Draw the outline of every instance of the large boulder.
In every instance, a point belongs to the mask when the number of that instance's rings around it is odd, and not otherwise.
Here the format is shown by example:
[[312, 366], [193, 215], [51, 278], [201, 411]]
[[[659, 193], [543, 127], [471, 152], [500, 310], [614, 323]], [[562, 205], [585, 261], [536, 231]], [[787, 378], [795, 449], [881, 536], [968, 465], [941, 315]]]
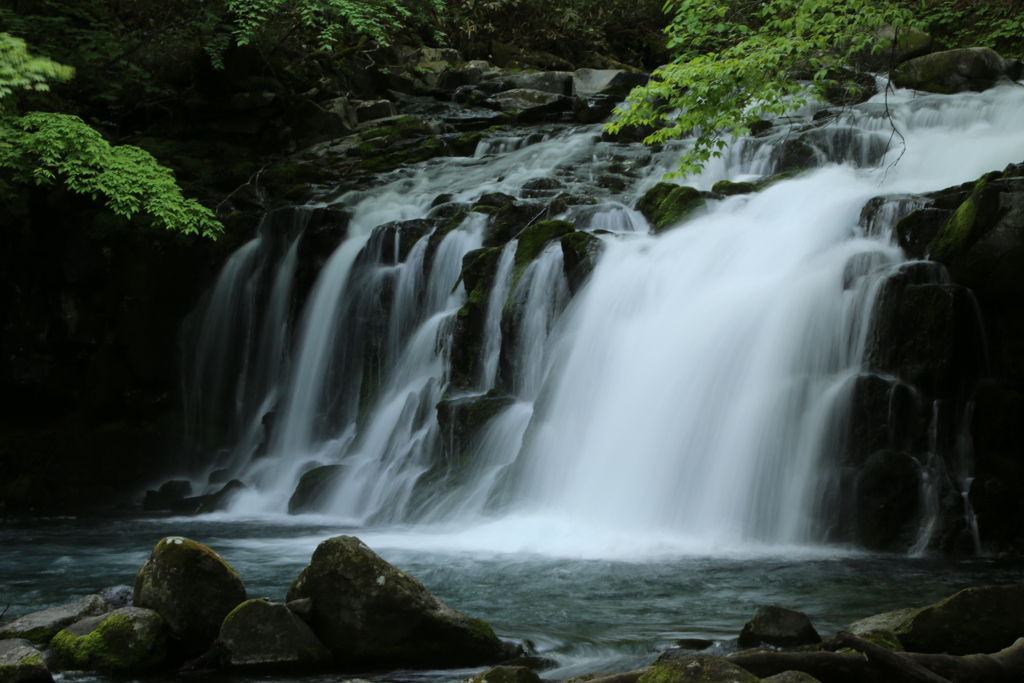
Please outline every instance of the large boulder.
[[59, 632], [51, 641], [51, 649], [57, 666], [62, 670], [93, 671], [127, 674], [154, 669], [163, 663], [167, 657], [168, 639], [168, 630], [161, 616], [152, 610], [135, 607], [124, 607], [104, 615], [84, 619]]
[[569, 72], [549, 71], [543, 72], [532, 72], [517, 74], [510, 79], [516, 88], [535, 90], [558, 95], [573, 96], [574, 82], [573, 74]]
[[0, 628], [0, 639], [12, 638], [25, 639], [36, 644], [46, 644], [58, 632], [82, 618], [100, 615], [110, 611], [110, 605], [101, 595], [88, 595], [75, 602], [22, 616], [14, 621]]
[[848, 630], [856, 634], [878, 629], [886, 629], [893, 632], [908, 652], [944, 653], [959, 655], [996, 652], [1012, 644], [1024, 631], [1024, 584], [969, 588], [928, 607], [904, 609], [866, 618], [849, 626]]
[[497, 663], [511, 656], [487, 623], [456, 611], [434, 596], [418, 581], [386, 562], [354, 536], [340, 536], [323, 541], [315, 551], [309, 564], [291, 585], [287, 595], [288, 602], [310, 597], [312, 606], [309, 622], [317, 636], [333, 654], [336, 664], [344, 666], [447, 668]]
[[0, 641], [0, 683], [52, 683], [53, 679], [45, 662], [42, 653], [34, 647], [32, 643], [23, 639], [9, 639]]
[[780, 647], [793, 647], [803, 645], [821, 643], [821, 638], [805, 613], [776, 606], [761, 606], [752, 620], [746, 623], [741, 632], [738, 640], [740, 648], [753, 648], [764, 644]]
[[934, 53], [912, 59], [902, 64], [892, 72], [892, 80], [895, 86], [935, 93], [948, 94], [957, 92], [986, 90], [1001, 82], [1017, 80], [1021, 75], [1022, 66], [1020, 61], [1006, 59], [991, 49], [984, 47], [976, 47]]
[[702, 654], [688, 654], [680, 657], [677, 651], [671, 651], [662, 655], [636, 683], [757, 683], [760, 679], [756, 676], [723, 658]]
[[657, 234], [684, 221], [705, 205], [705, 198], [701, 192], [689, 186], [681, 186], [670, 183], [660, 182], [649, 189], [637, 203], [636, 210], [643, 214], [651, 224], [653, 232]]
[[246, 592], [240, 576], [215, 552], [207, 546], [182, 537], [167, 537], [160, 541], [136, 576], [134, 586], [134, 601], [136, 606], [155, 610], [163, 617], [175, 638], [179, 639], [188, 651], [200, 651], [215, 640], [225, 616], [246, 599]]
[[338, 481], [343, 471], [343, 465], [326, 465], [312, 469], [301, 476], [295, 490], [289, 500], [288, 507], [289, 514], [299, 514], [311, 512], [322, 512], [326, 504], [328, 496]]
[[487, 102], [493, 107], [508, 114], [514, 114], [519, 119], [525, 121], [534, 121], [544, 119], [563, 112], [571, 111], [574, 103], [572, 98], [549, 92], [523, 88], [517, 88], [493, 95]]
[[325, 665], [331, 661], [331, 654], [316, 637], [308, 625], [287, 606], [260, 599], [245, 601], [228, 614], [221, 627], [219, 641], [223, 649], [223, 663], [230, 667], [281, 670], [302, 670], [315, 669]]
[[574, 90], [576, 95], [582, 97], [590, 97], [601, 94], [615, 96], [620, 100], [624, 99], [634, 87], [646, 85], [649, 79], [649, 75], [617, 69], [589, 69], [585, 68], [576, 70], [573, 74]]

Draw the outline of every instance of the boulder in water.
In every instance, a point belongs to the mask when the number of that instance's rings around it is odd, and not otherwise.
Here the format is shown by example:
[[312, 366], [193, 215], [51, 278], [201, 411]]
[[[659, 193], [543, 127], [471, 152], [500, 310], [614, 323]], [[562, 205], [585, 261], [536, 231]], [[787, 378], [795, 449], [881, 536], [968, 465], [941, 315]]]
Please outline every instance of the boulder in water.
[[9, 624], [0, 627], [0, 639], [9, 638], [24, 639], [36, 644], [46, 644], [58, 632], [82, 618], [100, 615], [110, 611], [110, 605], [101, 595], [89, 595], [75, 602], [22, 616]]
[[533, 669], [525, 666], [519, 666], [501, 665], [481, 672], [464, 680], [463, 683], [541, 683], [541, 679]]
[[309, 622], [314, 632], [332, 653], [338, 665], [434, 668], [473, 666], [499, 662], [512, 656], [487, 623], [456, 611], [428, 592], [421, 583], [383, 560], [357, 538], [342, 535], [322, 542], [315, 551], [309, 564], [292, 584], [287, 595], [288, 602], [308, 597], [313, 601]]
[[515, 88], [534, 90], [564, 96], [572, 96], [574, 88], [574, 78], [572, 73], [557, 71], [544, 71], [515, 74], [510, 79]]
[[760, 679], [756, 676], [723, 658], [702, 654], [683, 654], [678, 651], [670, 651], [662, 655], [636, 683], [758, 683]]
[[866, 618], [851, 625], [848, 629], [855, 634], [875, 629], [888, 629], [894, 633], [907, 651], [926, 653], [946, 653], [954, 655], [964, 655], [996, 652], [1012, 644], [1024, 630], [1024, 585], [1015, 584], [1003, 586], [989, 586], [969, 588], [928, 607], [905, 609]]
[[215, 552], [207, 546], [182, 537], [166, 537], [159, 542], [135, 578], [134, 599], [136, 606], [155, 610], [163, 617], [174, 637], [182, 641], [188, 652], [200, 651], [214, 641], [227, 614], [246, 599], [246, 592], [240, 576]]
[[650, 188], [638, 202], [635, 209], [643, 214], [652, 225], [652, 231], [657, 234], [688, 219], [695, 211], [705, 206], [705, 199], [701, 192], [689, 186], [681, 186], [670, 183], [660, 182]]
[[539, 256], [549, 242], [575, 231], [573, 224], [563, 220], [548, 220], [535, 223], [524, 229], [519, 235], [514, 261], [514, 282], [517, 282], [529, 264]]
[[1011, 82], [1021, 77], [1022, 65], [1019, 60], [1006, 59], [988, 47], [975, 47], [934, 53], [912, 59], [902, 64], [892, 72], [893, 83], [899, 87], [943, 94], [968, 91], [984, 91], [994, 86], [999, 82]]
[[625, 98], [634, 87], [646, 85], [650, 77], [646, 74], [633, 72], [622, 69], [589, 69], [585, 68], [576, 70], [573, 74], [574, 91], [577, 96], [588, 98], [597, 95], [605, 95], [617, 97], [620, 101]]
[[310, 628], [289, 606], [258, 599], [244, 602], [227, 615], [221, 627], [219, 641], [224, 650], [223, 658], [225, 665], [238, 668], [252, 668], [262, 670], [304, 670], [315, 669], [325, 665], [331, 661], [331, 654], [315, 636]]
[[537, 121], [560, 113], [572, 111], [574, 99], [565, 96], [543, 91], [521, 88], [516, 88], [494, 95], [486, 101], [492, 107], [508, 114], [513, 114], [521, 121]]
[[42, 653], [34, 647], [30, 641], [23, 639], [0, 640], [0, 683], [52, 683], [53, 679], [45, 662]]
[[756, 192], [760, 189], [758, 185], [752, 182], [735, 182], [727, 180], [720, 180], [713, 185], [712, 192], [726, 196], [730, 196], [746, 194], [750, 194]]
[[596, 266], [605, 245], [601, 239], [589, 233], [580, 231], [575, 231], [560, 237], [560, 243], [562, 248], [564, 272], [571, 292], [575, 293], [582, 287]]
[[821, 638], [805, 613], [776, 606], [761, 606], [752, 620], [743, 627], [739, 637], [739, 647], [750, 648], [765, 644], [778, 647], [793, 647], [803, 645], [821, 643]]
[[340, 465], [329, 465], [314, 468], [301, 476], [294, 492], [289, 500], [288, 507], [289, 514], [298, 514], [323, 511], [327, 496], [339, 478], [344, 468]]
[[51, 649], [58, 667], [63, 670], [92, 671], [127, 674], [150, 670], [162, 664], [167, 656], [168, 630], [161, 616], [152, 610], [135, 607], [124, 607], [104, 615], [83, 619], [58, 633], [51, 642]]
[[927, 257], [929, 247], [941, 229], [947, 222], [953, 212], [949, 210], [929, 207], [915, 211], [899, 221], [895, 228], [895, 234], [899, 245], [910, 259], [922, 259]]

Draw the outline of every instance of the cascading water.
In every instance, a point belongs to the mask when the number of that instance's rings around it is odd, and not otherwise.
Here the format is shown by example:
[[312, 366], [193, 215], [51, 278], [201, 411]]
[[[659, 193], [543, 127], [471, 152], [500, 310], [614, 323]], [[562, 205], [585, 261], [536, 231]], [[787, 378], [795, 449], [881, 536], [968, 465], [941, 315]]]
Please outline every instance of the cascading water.
[[[904, 259], [891, 234], [896, 221], [917, 206], [912, 199], [893, 203], [862, 226], [860, 210], [871, 197], [936, 190], [1024, 158], [1024, 139], [1016, 118], [1024, 99], [1020, 89], [1004, 87], [981, 94], [916, 98], [908, 92], [852, 108], [814, 130], [809, 141], [825, 166], [750, 195], [719, 200], [687, 224], [656, 237], [629, 204], [670, 169], [680, 148], [671, 146], [653, 156], [638, 147], [604, 143], [594, 128], [482, 144], [475, 158], [433, 161], [376, 189], [342, 194], [318, 205], [348, 211], [347, 234], [325, 262], [300, 312], [282, 310], [303, 238], [296, 227], [275, 251], [274, 277], [253, 274], [271, 262], [257, 255], [272, 236], [264, 231], [231, 258], [211, 294], [194, 354], [192, 394], [197, 407], [232, 394], [247, 407], [216, 418], [232, 427], [235, 454], [208, 467], [228, 467], [251, 487], [235, 499], [232, 515], [284, 513], [300, 475], [318, 465], [341, 465], [321, 512], [350, 524], [487, 523], [504, 536], [478, 542], [500, 548], [602, 554], [619, 540], [642, 533], [688, 551], [709, 552], [750, 544], [809, 544], [825, 537], [834, 454], [840, 447], [853, 381], [861, 369], [875, 296], [886, 274]], [[552, 241], [527, 263], [519, 263], [520, 244], [489, 242], [487, 212], [453, 213], [496, 191], [522, 198], [528, 182], [555, 176], [566, 192], [598, 194], [609, 164], [638, 175], [627, 195], [569, 207], [560, 215], [604, 244], [599, 262], [582, 290], [571, 291], [558, 241]], [[481, 247], [499, 248], [493, 285], [485, 298], [480, 362], [469, 387], [453, 384], [450, 354], [468, 297], [459, 275]], [[790, 134], [789, 130], [742, 142], [687, 183], [705, 191], [720, 179], [752, 180], [778, 167]], [[506, 402], [457, 449], [437, 422], [438, 402], [499, 396]], [[258, 315], [251, 310], [260, 299], [239, 293], [258, 279], [272, 292]], [[277, 411], [262, 454], [252, 458], [263, 415]], [[906, 140], [906, 151], [886, 147], [894, 123]], [[242, 367], [230, 357], [240, 340], [252, 346]]]

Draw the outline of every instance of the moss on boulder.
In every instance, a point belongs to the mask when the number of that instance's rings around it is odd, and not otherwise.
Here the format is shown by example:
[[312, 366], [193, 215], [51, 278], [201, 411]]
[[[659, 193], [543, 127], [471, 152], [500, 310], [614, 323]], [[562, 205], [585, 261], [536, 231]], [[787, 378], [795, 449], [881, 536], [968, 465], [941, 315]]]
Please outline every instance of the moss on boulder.
[[541, 683], [540, 676], [527, 666], [516, 666], [502, 665], [486, 670], [464, 680], [463, 683]]
[[166, 624], [159, 614], [152, 610], [135, 607], [125, 607], [104, 615], [84, 619], [59, 632], [50, 643], [56, 665], [62, 670], [95, 671], [124, 674], [141, 672], [153, 669], [163, 664], [167, 656], [168, 640], [169, 633]]
[[600, 238], [590, 233], [579, 231], [575, 231], [564, 235], [560, 239], [563, 256], [563, 267], [571, 293], [575, 294], [584, 284], [597, 264], [604, 249], [605, 244]]
[[0, 683], [52, 683], [53, 679], [45, 662], [42, 653], [34, 647], [32, 643], [23, 639], [9, 639], [0, 642]]
[[898, 66], [891, 74], [893, 83], [899, 87], [941, 94], [969, 91], [982, 91], [992, 87], [999, 82], [1016, 80], [1021, 74], [1021, 61], [1004, 58], [988, 47], [975, 47], [934, 53], [912, 59]]
[[750, 182], [735, 182], [727, 180], [722, 180], [715, 183], [712, 187], [713, 192], [721, 195], [730, 196], [754, 193], [761, 189], [756, 183]]
[[673, 651], [661, 656], [638, 680], [637, 683], [757, 683], [760, 679], [749, 672], [723, 658], [702, 654], [691, 654], [679, 657]]
[[209, 547], [183, 537], [167, 537], [160, 541], [136, 576], [134, 586], [134, 601], [136, 606], [155, 610], [164, 618], [173, 636], [181, 641], [188, 653], [201, 651], [216, 639], [223, 621], [227, 614], [246, 599], [246, 592], [241, 579], [231, 566]]
[[331, 661], [331, 654], [323, 644], [318, 640], [309, 626], [285, 605], [258, 599], [244, 602], [229, 613], [222, 624], [218, 640], [224, 649], [223, 662], [227, 667], [277, 671], [311, 670], [323, 667]]
[[636, 210], [645, 216], [652, 226], [652, 231], [656, 234], [682, 222], [688, 218], [697, 210], [705, 206], [705, 200], [701, 192], [691, 187], [662, 182], [655, 185], [646, 192], [636, 205]]
[[336, 664], [343, 666], [438, 668], [474, 666], [499, 662], [511, 656], [488, 624], [456, 611], [428, 592], [421, 583], [383, 560], [357, 538], [341, 536], [326, 540], [317, 547], [309, 564], [291, 585], [287, 595], [288, 602], [308, 597], [313, 601], [309, 622], [314, 632], [333, 654]]

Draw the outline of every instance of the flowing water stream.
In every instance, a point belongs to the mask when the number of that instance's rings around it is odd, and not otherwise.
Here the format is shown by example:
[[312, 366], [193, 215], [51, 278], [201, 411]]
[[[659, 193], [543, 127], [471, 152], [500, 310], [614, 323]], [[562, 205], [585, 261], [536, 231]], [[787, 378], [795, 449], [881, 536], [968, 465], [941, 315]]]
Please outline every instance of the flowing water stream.
[[[932, 601], [969, 584], [1020, 580], [1019, 566], [982, 559], [959, 562], [873, 556], [824, 544], [835, 509], [833, 454], [839, 446], [879, 284], [905, 260], [890, 230], [914, 205], [905, 203], [865, 226], [860, 211], [871, 197], [939, 190], [1024, 159], [1024, 88], [1006, 85], [985, 93], [938, 97], [898, 93], [875, 100], [809, 129], [809, 115], [765, 138], [742, 140], [688, 184], [705, 191], [720, 179], [751, 180], [774, 170], [789, 137], [803, 130], [824, 166], [751, 195], [728, 197], [682, 226], [657, 236], [630, 205], [673, 166], [678, 146], [656, 152], [601, 141], [599, 128], [548, 128], [522, 138], [482, 144], [475, 158], [432, 160], [368, 190], [331, 194], [285, 221], [268, 217], [258, 235], [232, 256], [193, 322], [186, 378], [193, 459], [182, 466], [201, 491], [212, 470], [239, 478], [248, 486], [225, 511], [199, 518], [38, 523], [2, 530], [5, 587], [18, 613], [111, 583], [126, 582], [161, 535], [184, 534], [212, 545], [240, 571], [252, 594], [279, 599], [320, 540], [351, 532], [462, 610], [491, 621], [501, 635], [528, 641], [559, 664], [550, 677], [642, 665], [677, 638], [697, 636], [727, 643], [761, 603], [775, 603], [807, 611], [824, 633], [870, 613]], [[468, 204], [496, 191], [522, 198], [524, 183], [555, 176], [569, 192], [596, 193], [598, 204], [568, 208], [565, 218], [603, 240], [604, 251], [585, 287], [572, 293], [557, 240], [521, 269], [515, 262], [516, 241], [503, 247], [487, 302], [478, 377], [462, 394], [481, 395], [498, 387], [510, 400], [471, 440], [469, 464], [437, 466], [459, 456], [438, 424], [435, 405], [452, 394], [450, 357], [454, 322], [468, 295], [460, 280], [464, 256], [485, 243], [488, 216], [470, 212], [444, 237], [427, 234], [409, 247], [379, 225], [439, 216], [438, 194]], [[317, 210], [345, 211], [348, 231], [318, 272], [301, 309], [293, 307], [301, 274], [302, 240]], [[319, 514], [289, 516], [287, 504], [302, 473], [325, 463], [342, 466]], [[635, 180], [621, 195], [601, 194], [602, 177], [611, 165]], [[969, 487], [970, 464], [956, 474]], [[434, 671], [427, 679], [459, 678]], [[922, 538], [930, 518], [922, 509]]]

